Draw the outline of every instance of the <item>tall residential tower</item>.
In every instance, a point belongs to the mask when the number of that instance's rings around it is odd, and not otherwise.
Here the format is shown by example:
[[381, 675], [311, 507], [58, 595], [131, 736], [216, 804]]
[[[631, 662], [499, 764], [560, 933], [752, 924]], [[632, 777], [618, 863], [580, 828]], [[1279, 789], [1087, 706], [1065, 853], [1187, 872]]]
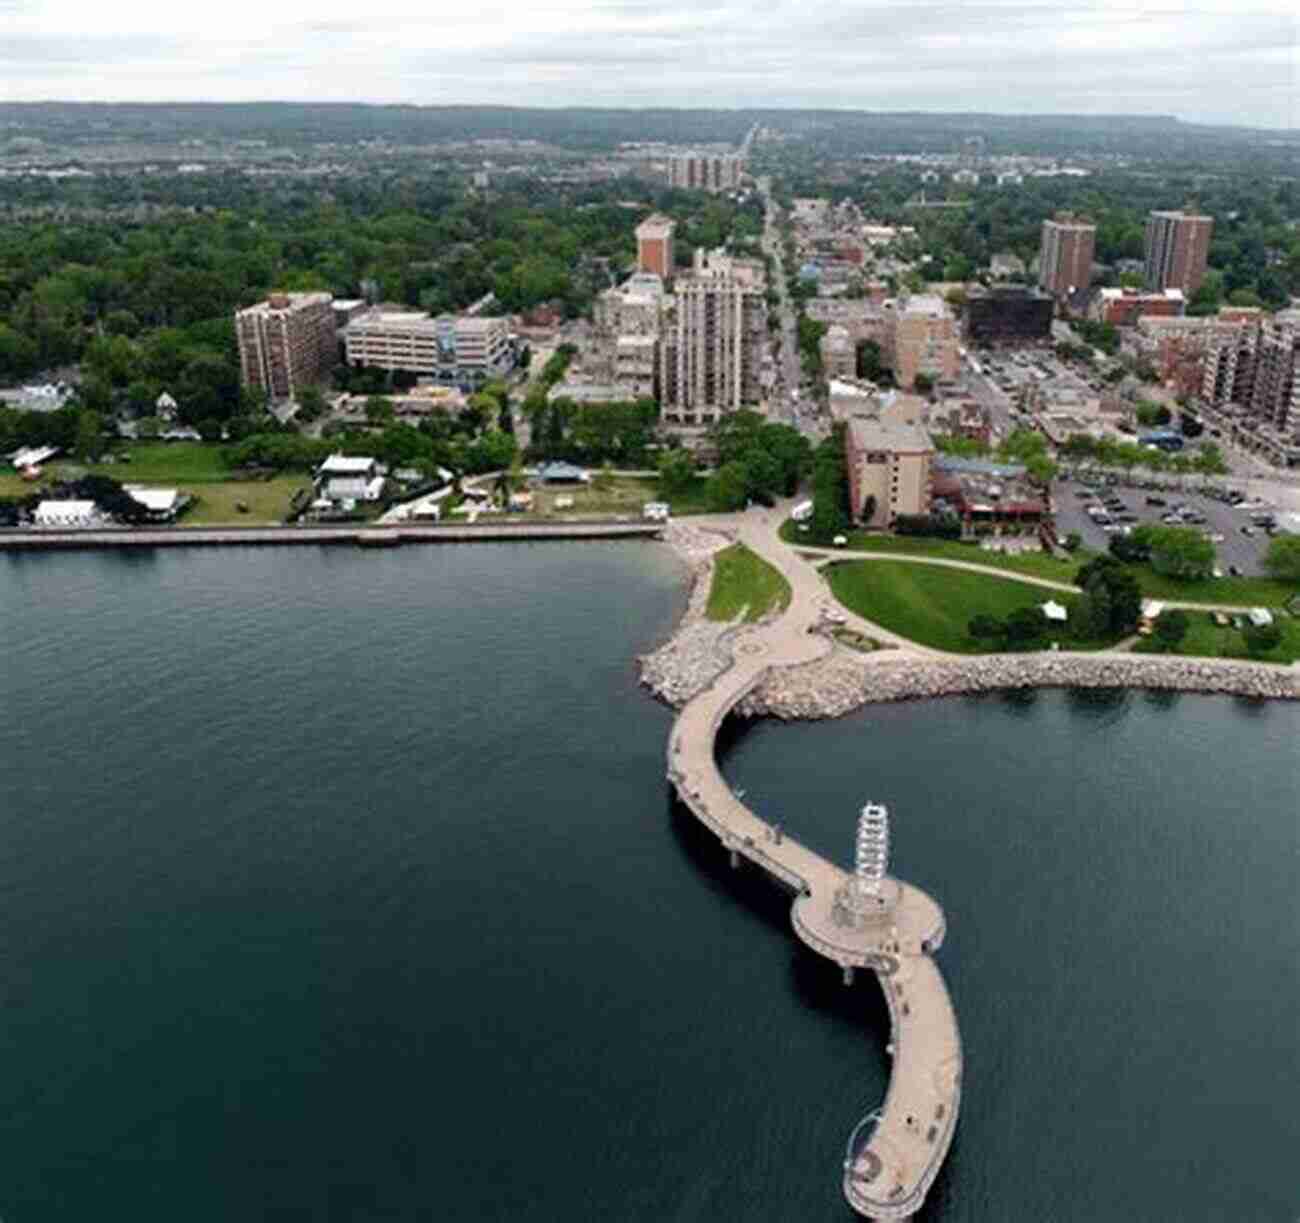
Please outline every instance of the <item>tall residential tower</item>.
[[1055, 218], [1042, 222], [1039, 263], [1039, 285], [1046, 292], [1060, 300], [1089, 287], [1095, 248], [1096, 226], [1089, 221], [1066, 214], [1058, 214]]
[[1201, 284], [1206, 272], [1213, 217], [1179, 211], [1152, 211], [1148, 217], [1145, 240], [1145, 281], [1147, 289], [1158, 290], [1177, 288], [1190, 298]]

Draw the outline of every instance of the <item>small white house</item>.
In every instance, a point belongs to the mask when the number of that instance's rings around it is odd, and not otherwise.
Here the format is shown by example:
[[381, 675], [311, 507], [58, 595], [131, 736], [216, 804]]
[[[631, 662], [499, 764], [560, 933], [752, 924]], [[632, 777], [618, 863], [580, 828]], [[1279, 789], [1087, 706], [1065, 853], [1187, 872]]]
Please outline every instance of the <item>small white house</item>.
[[43, 446], [41, 447], [24, 447], [12, 453], [9, 457], [14, 467], [19, 470], [38, 466], [59, 453], [59, 447]]
[[123, 486], [125, 491], [145, 507], [151, 520], [168, 522], [174, 520], [185, 502], [177, 488], [151, 488], [139, 485], [128, 484]]
[[345, 456], [341, 454], [332, 454], [316, 470], [316, 485], [318, 496], [334, 501], [377, 501], [381, 496], [384, 482], [376, 459], [369, 456]]
[[1272, 625], [1273, 621], [1272, 613], [1268, 609], [1261, 607], [1254, 607], [1249, 610], [1248, 617], [1252, 625], [1256, 627], [1266, 627]]
[[1065, 606], [1053, 600], [1049, 600], [1040, 606], [1047, 621], [1058, 623], [1065, 623], [1068, 619], [1068, 611]]
[[34, 521], [36, 526], [59, 528], [92, 527], [100, 524], [102, 520], [96, 502], [87, 500], [46, 500], [39, 503], [34, 514]]

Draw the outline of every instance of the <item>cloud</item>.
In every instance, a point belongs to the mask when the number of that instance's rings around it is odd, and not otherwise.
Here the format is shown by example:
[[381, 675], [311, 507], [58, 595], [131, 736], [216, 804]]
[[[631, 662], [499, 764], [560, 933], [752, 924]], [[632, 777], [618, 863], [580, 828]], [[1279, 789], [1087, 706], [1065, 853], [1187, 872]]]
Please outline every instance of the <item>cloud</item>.
[[[1172, 113], [1198, 120], [1294, 127], [1300, 104], [1300, 49], [1293, 0], [1201, 0], [1194, 8], [1179, 0], [999, 0], [798, 0], [592, 0], [511, 0], [487, 6], [430, 7], [427, 0], [378, 0], [373, 13], [359, 12], [353, 0], [284, 0], [273, 8], [247, 0], [166, 9], [138, 0], [103, 6], [81, 1], [0, 0], [7, 32], [0, 44], [8, 97], [83, 100], [349, 100], [471, 104], [735, 106], [1066, 112]], [[69, 64], [95, 67], [73, 84]]]

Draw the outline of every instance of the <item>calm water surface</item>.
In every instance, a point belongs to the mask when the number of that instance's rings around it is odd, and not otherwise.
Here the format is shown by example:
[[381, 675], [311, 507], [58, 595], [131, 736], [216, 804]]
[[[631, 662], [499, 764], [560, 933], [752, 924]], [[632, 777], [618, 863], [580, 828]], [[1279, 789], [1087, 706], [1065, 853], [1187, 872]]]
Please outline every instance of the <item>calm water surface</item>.
[[[836, 1175], [845, 1136], [885, 1089], [887, 1016], [870, 980], [848, 990], [789, 936], [787, 899], [749, 872], [731, 873], [716, 846], [670, 805], [661, 773], [668, 714], [637, 691], [631, 657], [665, 635], [681, 605], [680, 572], [662, 549], [622, 543], [405, 549], [239, 550], [1, 558], [0, 924], [0, 1216], [10, 1223], [96, 1218], [147, 1220], [846, 1220]], [[969, 1071], [961, 1127], [927, 1219], [1279, 1220], [1300, 1215], [1300, 1058], [1299, 709], [1207, 699], [1046, 695], [896, 706], [817, 726], [757, 725], [731, 735], [724, 766], [761, 808], [824, 851], [847, 861], [856, 809], [869, 796], [892, 804], [898, 872], [935, 892], [949, 912], [950, 938], [940, 955], [958, 1006]]]

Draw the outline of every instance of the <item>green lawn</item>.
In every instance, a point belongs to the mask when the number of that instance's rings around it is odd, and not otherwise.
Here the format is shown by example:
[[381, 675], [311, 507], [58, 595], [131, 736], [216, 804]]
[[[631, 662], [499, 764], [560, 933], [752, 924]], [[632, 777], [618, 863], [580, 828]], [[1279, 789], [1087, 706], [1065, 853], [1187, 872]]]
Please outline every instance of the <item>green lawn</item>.
[[1279, 607], [1300, 590], [1294, 582], [1290, 584], [1265, 578], [1236, 577], [1212, 578], [1193, 581], [1182, 581], [1156, 574], [1147, 565], [1132, 565], [1131, 569], [1137, 576], [1144, 594], [1155, 598], [1213, 604]]
[[[1032, 552], [1017, 556], [984, 551], [975, 544], [921, 537], [905, 537], [858, 531], [847, 532], [848, 543], [844, 551], [859, 551], [887, 554], [902, 554], [958, 560], [1059, 582], [1072, 583], [1079, 566], [1092, 555], [1085, 552], [1075, 553], [1075, 559], [1063, 562], [1044, 552]], [[788, 521], [781, 527], [781, 538], [794, 545], [807, 545], [807, 537], [798, 532], [793, 521]]]
[[[1026, 606], [1039, 605], [1052, 596], [1072, 609], [1075, 596], [1059, 595], [1013, 580], [940, 567], [891, 561], [854, 562], [837, 562], [825, 570], [833, 594], [843, 605], [872, 622], [926, 646], [956, 653], [983, 653], [1005, 649], [1001, 641], [979, 641], [967, 635], [968, 622], [979, 613], [1004, 619], [1010, 612]], [[1060, 639], [1063, 648], [1096, 648], [1107, 643], [1081, 643], [1063, 635]]]
[[120, 442], [113, 448], [116, 455], [130, 455], [130, 463], [93, 464], [88, 470], [120, 481], [171, 485], [228, 480], [231, 473], [221, 458], [221, 445], [195, 442]]
[[[959, 560], [1026, 575], [1072, 584], [1079, 568], [1096, 554], [1081, 549], [1067, 562], [1045, 553], [1030, 553], [1020, 556], [1009, 556], [981, 550], [977, 545], [919, 537], [903, 537], [856, 531], [848, 533], [849, 544], [843, 551], [861, 551], [884, 554], [901, 554]], [[1144, 594], [1153, 598], [1213, 604], [1278, 607], [1298, 592], [1297, 586], [1265, 578], [1231, 577], [1193, 581], [1182, 581], [1157, 574], [1146, 565], [1135, 564], [1128, 566], [1137, 578]], [[796, 546], [807, 541], [788, 520], [781, 529], [781, 537]]]
[[[218, 483], [196, 483], [189, 490], [198, 500], [180, 519], [181, 527], [219, 524], [237, 524], [250, 525], [282, 522], [288, 513], [292, 496], [300, 488], [309, 487], [309, 481], [303, 476], [280, 476], [268, 481], [225, 481]], [[248, 512], [240, 512], [236, 505], [241, 502], [248, 507]]]
[[734, 544], [715, 554], [713, 581], [706, 614], [711, 621], [732, 621], [743, 611], [745, 621], [754, 622], [772, 610], [782, 610], [790, 604], [791, 587], [781, 574], [742, 544]]
[[1300, 660], [1300, 620], [1284, 614], [1277, 616], [1277, 623], [1283, 630], [1283, 640], [1276, 649], [1260, 655], [1251, 655], [1246, 648], [1243, 633], [1234, 627], [1216, 625], [1209, 613], [1191, 612], [1188, 632], [1176, 649], [1167, 652], [1154, 635], [1142, 640], [1134, 646], [1133, 653], [1172, 653], [1178, 655], [1252, 660], [1286, 664]]

